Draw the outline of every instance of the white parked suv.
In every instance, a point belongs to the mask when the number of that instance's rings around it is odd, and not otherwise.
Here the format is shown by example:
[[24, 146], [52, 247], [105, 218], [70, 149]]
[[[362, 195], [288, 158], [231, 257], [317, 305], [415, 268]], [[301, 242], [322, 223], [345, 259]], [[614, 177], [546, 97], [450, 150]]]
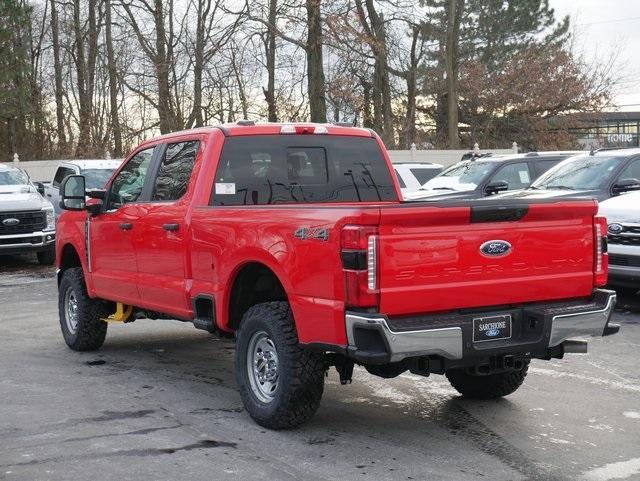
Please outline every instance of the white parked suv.
[[443, 165], [432, 163], [425, 162], [421, 163], [394, 163], [393, 166], [400, 185], [403, 196], [408, 193], [415, 192], [425, 183], [440, 173], [443, 169]]
[[609, 278], [609, 284], [621, 293], [631, 295], [637, 293], [640, 288], [640, 192], [632, 192], [608, 199], [600, 203], [599, 212], [606, 216], [608, 224]]
[[55, 216], [52, 204], [43, 198], [24, 171], [6, 164], [0, 164], [0, 255], [30, 252], [35, 252], [40, 263], [46, 265], [54, 264], [55, 259]]

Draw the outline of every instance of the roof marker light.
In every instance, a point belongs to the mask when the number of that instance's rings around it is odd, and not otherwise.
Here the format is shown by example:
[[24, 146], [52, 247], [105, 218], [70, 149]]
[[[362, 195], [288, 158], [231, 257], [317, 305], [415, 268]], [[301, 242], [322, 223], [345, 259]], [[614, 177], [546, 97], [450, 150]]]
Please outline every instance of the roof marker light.
[[326, 126], [321, 125], [317, 125], [314, 130], [314, 134], [328, 134], [328, 130]]
[[294, 125], [289, 125], [283, 125], [281, 128], [280, 133], [283, 134], [294, 134], [296, 133], [296, 129]]

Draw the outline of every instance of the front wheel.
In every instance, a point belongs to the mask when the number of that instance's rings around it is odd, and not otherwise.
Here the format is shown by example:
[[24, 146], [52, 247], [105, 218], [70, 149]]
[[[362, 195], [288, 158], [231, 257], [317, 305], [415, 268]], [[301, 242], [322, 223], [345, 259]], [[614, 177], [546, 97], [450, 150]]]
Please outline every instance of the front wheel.
[[53, 265], [55, 261], [55, 254], [56, 254], [54, 249], [48, 249], [48, 250], [37, 252], [37, 259], [40, 265]]
[[522, 384], [526, 376], [530, 361], [526, 361], [524, 365], [521, 369], [502, 373], [485, 375], [477, 375], [471, 374], [461, 369], [455, 369], [446, 372], [446, 377], [454, 388], [465, 397], [472, 399], [491, 399], [506, 396], [516, 391]]
[[242, 400], [246, 410], [258, 424], [271, 429], [283, 429], [295, 427], [310, 419], [318, 409], [324, 388], [324, 368], [323, 355], [303, 348], [299, 344], [289, 304], [285, 302], [268, 302], [252, 306], [244, 315], [237, 333], [236, 358], [236, 377]]
[[101, 347], [105, 339], [108, 325], [103, 319], [109, 315], [108, 304], [103, 301], [90, 298], [87, 293], [82, 268], [69, 268], [63, 274], [59, 287], [59, 315], [61, 328], [65, 342], [72, 349], [78, 351], [88, 351], [95, 350]]

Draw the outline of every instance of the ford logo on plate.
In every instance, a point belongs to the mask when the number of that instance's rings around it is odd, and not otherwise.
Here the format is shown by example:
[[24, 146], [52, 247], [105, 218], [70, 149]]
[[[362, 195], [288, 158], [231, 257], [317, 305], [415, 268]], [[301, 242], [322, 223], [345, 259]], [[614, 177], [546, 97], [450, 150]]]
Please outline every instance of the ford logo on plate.
[[6, 226], [14, 226], [19, 224], [20, 222], [20, 220], [16, 218], [7, 218], [2, 221], [2, 224]]
[[502, 257], [508, 255], [511, 251], [512, 247], [510, 243], [506, 241], [502, 240], [491, 240], [484, 243], [480, 246], [480, 250], [481, 254], [487, 257]]
[[495, 337], [499, 335], [500, 333], [501, 332], [497, 329], [491, 329], [487, 331], [486, 330], [485, 335], [488, 337]]
[[624, 230], [622, 225], [617, 223], [613, 223], [608, 225], [608, 231], [612, 234], [618, 234], [622, 232]]

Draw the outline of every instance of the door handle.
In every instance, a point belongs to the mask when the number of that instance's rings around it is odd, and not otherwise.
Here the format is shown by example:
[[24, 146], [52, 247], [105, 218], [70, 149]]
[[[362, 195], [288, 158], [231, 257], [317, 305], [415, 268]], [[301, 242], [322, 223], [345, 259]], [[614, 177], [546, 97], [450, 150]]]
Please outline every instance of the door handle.
[[163, 225], [163, 229], [167, 231], [178, 231], [179, 229], [179, 224], [175, 223], [168, 223], [170, 224], [165, 224]]
[[119, 227], [120, 227], [121, 230], [126, 230], [124, 231], [131, 230], [133, 226], [131, 223], [120, 223]]

